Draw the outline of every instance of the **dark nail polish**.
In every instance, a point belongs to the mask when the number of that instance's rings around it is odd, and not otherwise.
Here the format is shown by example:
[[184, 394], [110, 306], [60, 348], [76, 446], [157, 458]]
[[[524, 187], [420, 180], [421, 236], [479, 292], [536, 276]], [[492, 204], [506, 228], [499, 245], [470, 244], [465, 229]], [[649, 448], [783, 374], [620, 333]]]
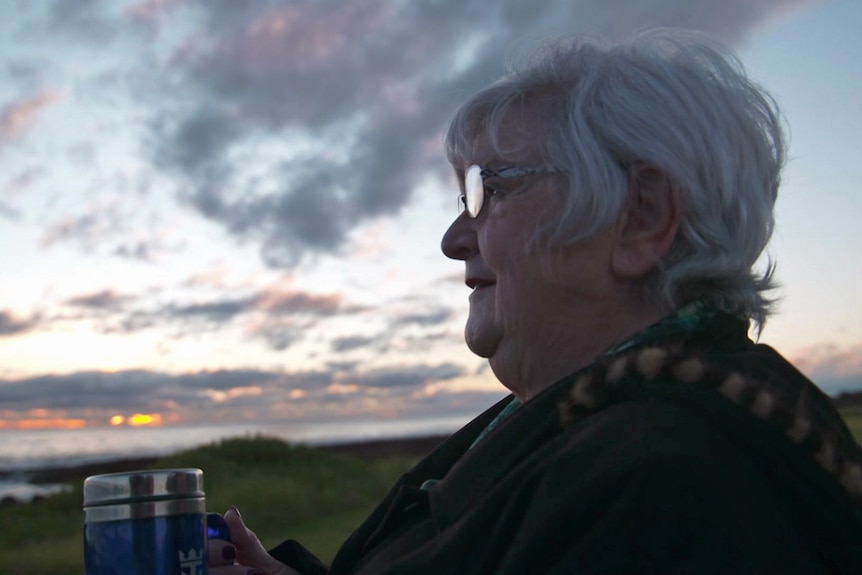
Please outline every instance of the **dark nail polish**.
[[231, 546], [227, 546], [222, 549], [222, 555], [223, 559], [232, 561], [232, 560], [236, 559], [237, 552], [235, 547]]

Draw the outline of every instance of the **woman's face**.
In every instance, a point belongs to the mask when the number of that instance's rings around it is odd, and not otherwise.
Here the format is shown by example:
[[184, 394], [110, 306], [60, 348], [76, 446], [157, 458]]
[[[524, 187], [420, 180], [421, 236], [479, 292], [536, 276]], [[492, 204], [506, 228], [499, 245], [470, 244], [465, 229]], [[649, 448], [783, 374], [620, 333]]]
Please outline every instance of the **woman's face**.
[[[475, 354], [489, 358], [497, 376], [506, 384], [504, 371], [511, 369], [505, 363], [517, 361], [519, 368], [529, 370], [531, 357], [544, 357], [548, 349], [579, 344], [571, 339], [590, 336], [590, 329], [601, 329], [601, 315], [616, 292], [611, 265], [614, 237], [612, 228], [576, 245], [553, 249], [532, 240], [540, 227], [554, 221], [563, 207], [568, 184], [565, 174], [555, 173], [486, 181], [487, 185], [498, 192], [487, 199], [477, 218], [470, 218], [466, 211], [455, 220], [442, 239], [442, 251], [450, 258], [464, 260], [466, 267], [466, 284], [473, 290], [469, 297], [470, 309], [465, 332], [466, 343]], [[454, 168], [463, 186], [464, 170], [473, 163], [493, 170], [508, 167], [547, 167], [533, 147], [524, 145], [523, 150], [505, 158], [497, 156], [487, 136], [481, 136], [469, 157], [461, 158]], [[522, 140], [531, 133], [514, 124], [508, 133]], [[523, 124], [535, 126], [538, 122], [527, 124], [530, 114], [522, 114]]]

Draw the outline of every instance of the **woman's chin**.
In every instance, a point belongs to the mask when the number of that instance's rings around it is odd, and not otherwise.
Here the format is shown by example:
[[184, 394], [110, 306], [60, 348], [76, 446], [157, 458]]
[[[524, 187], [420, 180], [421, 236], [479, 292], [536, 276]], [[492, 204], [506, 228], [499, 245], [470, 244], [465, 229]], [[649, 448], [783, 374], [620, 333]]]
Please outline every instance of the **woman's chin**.
[[485, 358], [491, 358], [495, 353], [499, 345], [502, 334], [496, 329], [487, 325], [477, 325], [469, 321], [465, 330], [465, 340], [468, 347], [475, 355]]

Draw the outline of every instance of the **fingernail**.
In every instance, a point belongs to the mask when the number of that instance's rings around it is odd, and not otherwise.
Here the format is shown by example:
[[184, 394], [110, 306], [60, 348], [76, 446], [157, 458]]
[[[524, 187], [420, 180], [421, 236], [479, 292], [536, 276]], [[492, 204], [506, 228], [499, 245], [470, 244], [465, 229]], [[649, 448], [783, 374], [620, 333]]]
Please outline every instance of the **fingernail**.
[[232, 510], [241, 518], [243, 517], [237, 507], [232, 505], [228, 508]]
[[232, 546], [227, 546], [222, 548], [222, 555], [223, 559], [233, 561], [231, 560], [235, 560], [237, 555], [236, 548]]

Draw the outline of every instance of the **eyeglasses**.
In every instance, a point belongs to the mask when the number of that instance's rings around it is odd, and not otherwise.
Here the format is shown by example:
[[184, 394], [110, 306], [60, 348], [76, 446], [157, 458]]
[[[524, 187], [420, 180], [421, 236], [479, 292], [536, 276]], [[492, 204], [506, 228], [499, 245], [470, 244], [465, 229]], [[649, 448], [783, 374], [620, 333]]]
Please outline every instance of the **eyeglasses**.
[[485, 178], [501, 178], [501, 179], [553, 173], [559, 173], [557, 169], [545, 167], [530, 168], [522, 167], [513, 167], [505, 168], [495, 171], [474, 164], [469, 167], [465, 173], [464, 180], [464, 193], [459, 196], [459, 215], [465, 208], [471, 218], [477, 218], [483, 206], [485, 198], [489, 193], [486, 189]]

